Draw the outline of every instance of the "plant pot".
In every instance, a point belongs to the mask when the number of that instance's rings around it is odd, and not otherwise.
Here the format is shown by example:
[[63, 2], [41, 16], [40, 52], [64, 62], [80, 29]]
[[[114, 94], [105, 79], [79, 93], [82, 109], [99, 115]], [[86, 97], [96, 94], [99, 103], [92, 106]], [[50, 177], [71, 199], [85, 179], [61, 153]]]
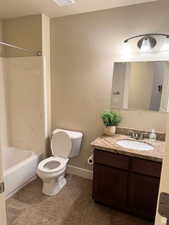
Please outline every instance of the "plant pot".
[[104, 127], [104, 134], [108, 136], [114, 136], [116, 132], [116, 126], [106, 126], [108, 127]]

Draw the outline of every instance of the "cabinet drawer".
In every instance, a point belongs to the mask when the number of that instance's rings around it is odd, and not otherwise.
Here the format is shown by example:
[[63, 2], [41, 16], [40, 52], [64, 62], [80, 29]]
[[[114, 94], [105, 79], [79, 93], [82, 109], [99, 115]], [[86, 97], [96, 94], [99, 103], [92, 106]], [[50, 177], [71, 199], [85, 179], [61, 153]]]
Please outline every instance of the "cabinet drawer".
[[127, 170], [129, 166], [129, 158], [127, 156], [123, 156], [121, 155], [108, 152], [95, 149], [94, 152], [94, 163], [97, 163], [113, 167]]
[[136, 173], [152, 176], [157, 177], [159, 178], [161, 174], [161, 165], [162, 167], [161, 163], [155, 162], [150, 161], [142, 159], [138, 159], [134, 158], [133, 160], [132, 158], [131, 170], [134, 172], [138, 172]]

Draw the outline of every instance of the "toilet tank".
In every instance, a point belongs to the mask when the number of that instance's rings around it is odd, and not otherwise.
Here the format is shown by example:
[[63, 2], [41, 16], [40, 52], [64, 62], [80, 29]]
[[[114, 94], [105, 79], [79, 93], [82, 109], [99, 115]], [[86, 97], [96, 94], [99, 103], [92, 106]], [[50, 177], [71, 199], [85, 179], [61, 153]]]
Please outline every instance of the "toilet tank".
[[81, 145], [83, 134], [80, 132], [76, 131], [72, 131], [61, 129], [57, 129], [53, 131], [53, 134], [58, 131], [61, 131], [66, 133], [70, 138], [72, 142], [72, 148], [70, 152], [70, 155], [67, 157], [70, 158], [75, 157], [79, 155], [80, 151]]

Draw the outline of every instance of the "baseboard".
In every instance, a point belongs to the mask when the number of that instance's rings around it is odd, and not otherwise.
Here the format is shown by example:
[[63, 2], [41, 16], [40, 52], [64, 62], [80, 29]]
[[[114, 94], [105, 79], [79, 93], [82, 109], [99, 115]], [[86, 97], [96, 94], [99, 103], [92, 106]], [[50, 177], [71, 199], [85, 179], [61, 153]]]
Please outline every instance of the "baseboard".
[[77, 175], [78, 176], [88, 179], [92, 180], [93, 178], [93, 172], [90, 170], [85, 169], [78, 167], [70, 165], [68, 165], [66, 173], [67, 172], [69, 174]]

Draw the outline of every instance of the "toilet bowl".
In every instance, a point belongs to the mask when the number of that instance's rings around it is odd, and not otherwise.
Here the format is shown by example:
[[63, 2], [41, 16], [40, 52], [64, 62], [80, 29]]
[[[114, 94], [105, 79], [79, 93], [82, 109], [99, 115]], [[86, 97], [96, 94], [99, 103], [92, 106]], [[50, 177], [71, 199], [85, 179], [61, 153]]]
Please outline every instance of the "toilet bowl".
[[66, 183], [65, 173], [67, 165], [69, 159], [78, 155], [80, 151], [80, 147], [82, 138], [82, 133], [78, 132], [59, 129], [56, 129], [53, 133], [51, 139], [51, 149], [53, 156], [50, 157], [41, 161], [39, 164], [37, 171], [37, 175], [42, 179], [43, 183], [43, 185], [42, 192], [47, 195], [51, 196], [56, 194], [63, 188]]

